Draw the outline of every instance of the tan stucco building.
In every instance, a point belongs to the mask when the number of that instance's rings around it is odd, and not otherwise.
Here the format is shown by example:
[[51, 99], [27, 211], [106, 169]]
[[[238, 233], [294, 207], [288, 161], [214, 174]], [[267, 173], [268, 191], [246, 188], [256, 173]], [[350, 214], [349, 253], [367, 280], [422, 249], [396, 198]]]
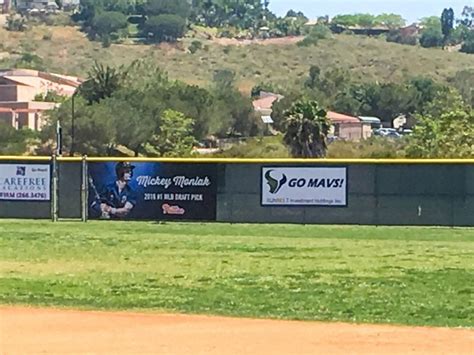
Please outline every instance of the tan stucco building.
[[362, 122], [359, 118], [339, 113], [328, 111], [327, 116], [331, 122], [332, 126], [330, 134], [345, 140], [353, 141], [357, 141], [369, 138], [372, 134], [372, 129], [370, 124]]
[[44, 123], [44, 113], [54, 108], [58, 105], [51, 102], [34, 101], [40, 95], [45, 95], [49, 92], [53, 92], [59, 95], [69, 97], [73, 95], [81, 82], [77, 77], [66, 76], [25, 69], [14, 69], [12, 70], [0, 70], [0, 121], [9, 124], [18, 129], [25, 128], [29, 128], [33, 130], [40, 130]]

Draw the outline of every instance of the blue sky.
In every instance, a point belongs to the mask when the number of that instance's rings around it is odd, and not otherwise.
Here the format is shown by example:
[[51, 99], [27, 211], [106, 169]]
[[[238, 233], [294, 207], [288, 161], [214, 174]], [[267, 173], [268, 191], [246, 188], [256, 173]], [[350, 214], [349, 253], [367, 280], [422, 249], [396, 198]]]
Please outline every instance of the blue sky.
[[409, 22], [413, 22], [424, 17], [436, 15], [440, 16], [444, 8], [451, 7], [455, 10], [457, 16], [460, 14], [464, 5], [469, 5], [474, 6], [474, 0], [373, 0], [278, 0], [270, 0], [270, 6], [271, 10], [279, 15], [284, 15], [290, 7], [295, 10], [302, 11], [310, 18], [327, 15], [333, 16], [339, 14], [364, 13], [378, 14], [383, 13], [396, 13], [401, 15]]

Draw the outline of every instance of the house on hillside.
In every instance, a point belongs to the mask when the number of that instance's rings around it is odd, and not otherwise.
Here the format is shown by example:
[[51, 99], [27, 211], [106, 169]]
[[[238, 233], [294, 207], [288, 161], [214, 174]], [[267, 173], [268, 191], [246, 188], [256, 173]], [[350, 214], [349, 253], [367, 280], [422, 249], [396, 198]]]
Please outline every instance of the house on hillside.
[[318, 20], [316, 19], [311, 19], [309, 20], [303, 25], [309, 27], [313, 27], [317, 25], [318, 24]]
[[327, 118], [331, 121], [332, 127], [330, 132], [330, 136], [337, 137], [344, 140], [357, 141], [371, 137], [372, 131], [371, 124], [369, 123], [362, 122], [359, 118], [335, 112], [331, 111], [327, 111]]
[[385, 26], [368, 27], [354, 26], [345, 26], [337, 24], [331, 24], [331, 30], [335, 33], [339, 34], [345, 32], [351, 32], [357, 35], [373, 36], [377, 36], [388, 33], [392, 30]]
[[261, 91], [259, 99], [253, 101], [253, 106], [256, 113], [260, 115], [262, 122], [266, 124], [272, 124], [273, 122], [271, 117], [272, 111], [272, 107], [274, 103], [279, 101], [284, 98], [284, 96], [277, 94], [269, 92]]
[[10, 12], [11, 4], [11, 0], [0, 0], [0, 14], [8, 14]]
[[418, 37], [423, 27], [420, 25], [416, 23], [414, 23], [410, 25], [399, 29], [400, 33], [401, 36], [406, 37]]
[[21, 13], [38, 11], [41, 12], [55, 12], [59, 10], [58, 4], [53, 0], [17, 0], [16, 7], [17, 11]]
[[371, 116], [360, 116], [357, 118], [359, 118], [361, 122], [367, 124], [371, 126], [371, 129], [378, 129], [382, 127], [382, 123], [380, 118]]
[[67, 76], [42, 72], [33, 70], [21, 69], [14, 69], [12, 70], [0, 70], [0, 121], [9, 124], [15, 128], [20, 129], [25, 127], [36, 131], [40, 130], [44, 124], [43, 116], [45, 112], [55, 108], [57, 104], [52, 102], [36, 101], [35, 99], [41, 95], [45, 96], [49, 92], [53, 92], [59, 95], [69, 97], [73, 95], [81, 83], [81, 80], [76, 77]]

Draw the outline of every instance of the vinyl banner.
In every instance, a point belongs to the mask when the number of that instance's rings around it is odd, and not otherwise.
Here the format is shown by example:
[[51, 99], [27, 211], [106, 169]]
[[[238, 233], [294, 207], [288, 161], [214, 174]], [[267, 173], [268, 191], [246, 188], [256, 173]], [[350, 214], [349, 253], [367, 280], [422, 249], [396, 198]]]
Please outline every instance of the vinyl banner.
[[89, 217], [103, 219], [156, 220], [204, 220], [211, 221], [216, 219], [217, 169], [216, 164], [189, 164], [142, 162], [132, 163], [125, 161], [121, 162], [89, 162]]
[[347, 167], [264, 167], [262, 170], [262, 198], [261, 202], [263, 206], [328, 206], [343, 207], [347, 206]]
[[50, 185], [51, 179], [50, 170], [50, 166], [46, 164], [42, 165], [34, 164], [0, 164], [0, 200], [37, 201], [50, 201]]

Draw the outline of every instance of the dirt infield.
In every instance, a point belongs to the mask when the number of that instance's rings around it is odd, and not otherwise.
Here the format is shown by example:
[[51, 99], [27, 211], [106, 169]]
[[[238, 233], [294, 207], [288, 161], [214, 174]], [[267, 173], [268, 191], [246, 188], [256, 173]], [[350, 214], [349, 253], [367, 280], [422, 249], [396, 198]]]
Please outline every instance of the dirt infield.
[[0, 354], [62, 354], [66, 353], [85, 354], [260, 354], [474, 354], [474, 330], [458, 329], [364, 325], [353, 325], [338, 323], [301, 322], [239, 319], [216, 317], [154, 314], [94, 312], [8, 307], [1, 307], [0, 312]]

